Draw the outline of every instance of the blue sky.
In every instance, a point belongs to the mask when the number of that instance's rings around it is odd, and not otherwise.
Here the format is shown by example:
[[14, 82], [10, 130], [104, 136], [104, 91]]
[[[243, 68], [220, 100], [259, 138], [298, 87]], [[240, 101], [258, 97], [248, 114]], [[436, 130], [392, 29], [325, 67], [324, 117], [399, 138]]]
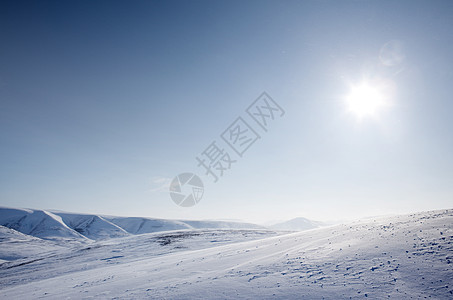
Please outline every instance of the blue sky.
[[[319, 220], [350, 219], [373, 215], [450, 208], [453, 204], [453, 123], [452, 119], [453, 5], [451, 1], [81, 1], [1, 1], [0, 13], [0, 205], [110, 214], [190, 219], [238, 219], [259, 222], [303, 216]], [[265, 90], [287, 113], [274, 121], [267, 132], [259, 131], [261, 137], [215, 184], [197, 164], [196, 158], [213, 141], [221, 141], [220, 135]], [[388, 96], [392, 104], [371, 116], [360, 118], [348, 111], [345, 99], [353, 87], [364, 81], [387, 83], [393, 88]], [[196, 172], [205, 183], [205, 193], [200, 203], [190, 208], [181, 208], [172, 202], [168, 193], [168, 181], [181, 172]], [[390, 65], [385, 63], [388, 56], [398, 59]]]

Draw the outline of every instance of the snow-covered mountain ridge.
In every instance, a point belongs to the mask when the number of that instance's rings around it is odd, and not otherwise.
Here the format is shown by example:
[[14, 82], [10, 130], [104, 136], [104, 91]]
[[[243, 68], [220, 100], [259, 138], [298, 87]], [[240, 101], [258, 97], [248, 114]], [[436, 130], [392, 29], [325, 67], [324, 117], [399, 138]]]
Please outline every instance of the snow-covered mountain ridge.
[[77, 239], [82, 240], [86, 239], [97, 240], [112, 238], [125, 237], [131, 235], [173, 230], [186, 230], [214, 228], [233, 229], [264, 229], [261, 226], [249, 223], [216, 221], [191, 221], [130, 217], [101, 216], [101, 215], [71, 213], [63, 212], [56, 212], [40, 210], [20, 209], [0, 207], [0, 225], [17, 231], [24, 234], [48, 240], [57, 239]]
[[[37, 298], [66, 299], [94, 298], [99, 299], [222, 299], [393, 299], [453, 299], [453, 209], [374, 219], [280, 235], [258, 230], [188, 230], [138, 235], [100, 241], [81, 247], [74, 246], [71, 250], [53, 250], [47, 254], [0, 264], [0, 299], [33, 299]], [[15, 236], [11, 231], [4, 234]]]
[[268, 226], [268, 228], [270, 228], [276, 230], [300, 231], [317, 228], [329, 225], [326, 223], [320, 222], [307, 219], [308, 218], [298, 217], [300, 218], [296, 218], [283, 222], [282, 222]]

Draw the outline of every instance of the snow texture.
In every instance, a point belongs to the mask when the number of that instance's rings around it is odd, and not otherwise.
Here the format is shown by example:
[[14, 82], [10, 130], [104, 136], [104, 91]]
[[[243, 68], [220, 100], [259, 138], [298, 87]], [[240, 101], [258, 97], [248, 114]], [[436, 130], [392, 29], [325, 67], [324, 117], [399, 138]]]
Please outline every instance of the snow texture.
[[[47, 251], [0, 263], [0, 299], [34, 299], [38, 298], [61, 299], [253, 299], [385, 299], [453, 299], [453, 210], [443, 210], [407, 215], [372, 219], [293, 233], [284, 233], [261, 229], [187, 229], [134, 235], [96, 241], [76, 238], [77, 242], [70, 244], [65, 233], [59, 249], [52, 241], [20, 234], [17, 230], [0, 227], [2, 255], [13, 254], [12, 241], [18, 241], [24, 249], [40, 243]], [[129, 227], [111, 218], [102, 218], [130, 233], [141, 231], [140, 223], [147, 224], [143, 219], [134, 220]]]

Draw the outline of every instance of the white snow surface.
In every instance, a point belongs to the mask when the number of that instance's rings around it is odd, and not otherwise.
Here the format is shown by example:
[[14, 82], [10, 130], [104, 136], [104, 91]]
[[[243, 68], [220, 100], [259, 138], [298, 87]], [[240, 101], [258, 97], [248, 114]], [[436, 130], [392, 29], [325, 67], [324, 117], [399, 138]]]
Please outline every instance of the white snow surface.
[[97, 240], [123, 237], [131, 235], [164, 231], [187, 229], [205, 229], [209, 228], [214, 229], [245, 229], [262, 229], [264, 228], [255, 224], [239, 222], [211, 221], [191, 221], [158, 219], [148, 218], [126, 217], [105, 216], [89, 214], [84, 214], [39, 210], [0, 207], [0, 226], [8, 227], [24, 234], [49, 240], [73, 239], [84, 240]]
[[302, 231], [305, 230], [312, 229], [328, 225], [322, 222], [314, 221], [301, 217], [297, 218], [291, 220], [275, 224], [268, 226], [270, 228], [276, 230]]
[[63, 221], [61, 217], [48, 211], [38, 210], [14, 209], [12, 208], [0, 208], [0, 225], [13, 229], [25, 234], [42, 238], [83, 238], [83, 236], [67, 226]]
[[[134, 235], [97, 241], [83, 240], [60, 249], [51, 244], [46, 252], [0, 264], [0, 299], [90, 299], [332, 299], [425, 299], [453, 299], [453, 210], [442, 210], [368, 220], [292, 233], [281, 233], [267, 230], [221, 229], [190, 229]], [[10, 241], [20, 240], [23, 247], [31, 247], [41, 239], [26, 236], [4, 227], [0, 227], [2, 251], [11, 246]], [[139, 225], [124, 230], [139, 232]]]

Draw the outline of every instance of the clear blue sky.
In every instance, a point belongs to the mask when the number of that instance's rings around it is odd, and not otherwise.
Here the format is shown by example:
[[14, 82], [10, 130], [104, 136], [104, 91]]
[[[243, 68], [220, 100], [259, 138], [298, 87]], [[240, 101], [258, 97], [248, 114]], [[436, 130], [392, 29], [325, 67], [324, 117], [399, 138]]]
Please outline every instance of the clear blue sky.
[[[453, 1], [71, 1], [1, 1], [0, 9], [0, 205], [109, 214], [191, 219], [240, 219], [257, 222], [303, 216], [319, 220], [356, 218], [365, 216], [453, 207]], [[220, 141], [220, 134], [239, 116], [246, 116], [245, 108], [265, 90], [287, 111], [254, 145], [215, 183], [204, 175], [195, 158], [213, 141]], [[372, 117], [359, 118], [347, 109], [344, 97], [365, 78], [383, 80], [393, 85], [392, 105]], [[166, 186], [169, 180], [181, 172], [195, 172], [202, 178], [206, 189], [202, 202], [191, 208], [180, 208], [171, 201]], [[383, 54], [398, 60], [390, 65], [383, 63]], [[386, 45], [399, 45], [389, 53], [384, 52]]]

